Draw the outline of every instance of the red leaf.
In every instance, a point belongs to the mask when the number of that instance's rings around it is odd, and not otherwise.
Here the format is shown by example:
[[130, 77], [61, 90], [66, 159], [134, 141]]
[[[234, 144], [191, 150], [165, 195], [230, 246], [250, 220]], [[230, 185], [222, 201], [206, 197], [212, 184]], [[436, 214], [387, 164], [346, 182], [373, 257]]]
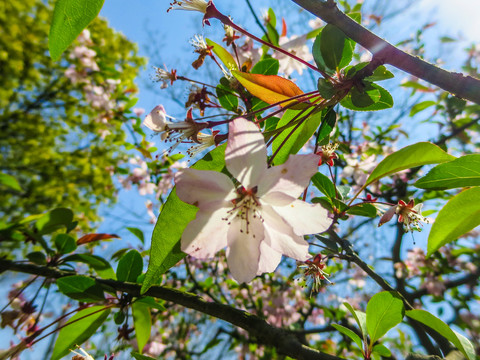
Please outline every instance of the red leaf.
[[114, 238], [120, 238], [118, 235], [112, 234], [98, 233], [100, 234], [88, 234], [81, 237], [81, 238], [77, 240], [77, 245], [80, 245], [96, 241], [109, 239]]

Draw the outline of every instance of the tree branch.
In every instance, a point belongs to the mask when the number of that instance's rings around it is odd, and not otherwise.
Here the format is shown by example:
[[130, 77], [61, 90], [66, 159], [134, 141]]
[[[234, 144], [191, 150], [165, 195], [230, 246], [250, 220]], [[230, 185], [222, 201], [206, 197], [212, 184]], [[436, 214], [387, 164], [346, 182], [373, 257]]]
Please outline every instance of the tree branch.
[[[245, 311], [234, 308], [230, 306], [206, 301], [197, 295], [162, 286], [152, 286], [144, 295], [151, 296], [178, 304], [228, 322], [245, 330], [260, 343], [267, 346], [275, 347], [279, 353], [301, 360], [341, 360], [342, 358], [321, 352], [303, 345], [295, 335], [283, 329], [272, 326], [262, 319]], [[38, 275], [43, 277], [56, 279], [67, 276], [75, 275], [75, 272], [64, 271], [48, 267], [14, 262], [0, 258], [0, 274], [6, 270]], [[95, 278], [96, 282], [110, 289], [127, 293], [135, 297], [140, 297], [141, 285], [105, 279]]]
[[382, 63], [391, 65], [429, 83], [437, 86], [457, 96], [471, 101], [480, 104], [480, 80], [462, 74], [447, 71], [425, 61], [418, 57], [413, 56], [399, 49], [376, 35], [356, 22], [339, 10], [334, 1], [308, 0], [291, 0], [306, 10], [328, 23], [337, 26], [350, 38], [371, 52], [374, 59]]

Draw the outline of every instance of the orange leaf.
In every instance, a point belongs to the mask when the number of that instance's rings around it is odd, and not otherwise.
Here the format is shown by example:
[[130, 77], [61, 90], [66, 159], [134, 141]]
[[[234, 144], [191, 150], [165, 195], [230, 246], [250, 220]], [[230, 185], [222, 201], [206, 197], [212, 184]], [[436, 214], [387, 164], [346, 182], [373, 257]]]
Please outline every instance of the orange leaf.
[[77, 245], [80, 245], [96, 241], [109, 239], [114, 238], [120, 238], [118, 235], [112, 234], [98, 233], [100, 234], [88, 234], [81, 237], [81, 238], [77, 240]]
[[[273, 104], [281, 101], [288, 100], [289, 98], [303, 94], [302, 90], [297, 85], [291, 81], [276, 75], [269, 75], [253, 74], [236, 71], [232, 71], [232, 73], [237, 80], [253, 95], [269, 104]], [[279, 105], [284, 106], [292, 102], [288, 101]]]

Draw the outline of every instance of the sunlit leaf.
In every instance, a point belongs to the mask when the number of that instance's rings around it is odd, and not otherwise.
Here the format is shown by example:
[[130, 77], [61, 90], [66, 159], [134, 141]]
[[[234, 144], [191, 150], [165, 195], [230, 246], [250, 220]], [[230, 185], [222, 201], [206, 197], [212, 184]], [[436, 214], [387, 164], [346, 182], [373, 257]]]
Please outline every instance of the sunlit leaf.
[[403, 301], [394, 293], [385, 291], [376, 294], [371, 298], [367, 305], [366, 316], [366, 322], [367, 328], [370, 338], [371, 344], [373, 344], [390, 330], [401, 322], [404, 316], [404, 310]]
[[358, 89], [354, 88], [344, 97], [340, 104], [346, 108], [357, 111], [375, 111], [387, 109], [392, 107], [394, 103], [391, 94], [385, 89], [376, 84], [372, 83], [367, 86], [367, 93], [361, 93]]
[[59, 332], [52, 354], [51, 360], [58, 360], [69, 353], [76, 345], [80, 345], [91, 337], [101, 325], [102, 325], [109, 315], [110, 309], [107, 309], [103, 306], [94, 306], [81, 310], [69, 319]]
[[57, 284], [59, 291], [70, 298], [84, 302], [95, 302], [100, 300], [104, 300], [104, 295], [102, 287], [92, 278], [86, 276], [78, 275], [73, 275], [71, 276], [63, 277], [57, 280]]
[[74, 251], [77, 247], [76, 243], [74, 238], [67, 234], [57, 234], [55, 237], [54, 242], [55, 246], [57, 249], [59, 254], [67, 254]]
[[143, 303], [137, 301], [132, 304], [132, 311], [135, 333], [136, 338], [139, 352], [142, 353], [144, 347], [147, 343], [150, 337], [152, 322], [150, 310], [149, 306]]
[[238, 70], [238, 67], [232, 55], [224, 48], [222, 46], [207, 38], [205, 40], [208, 46], [213, 46], [213, 51], [227, 68], [229, 70]]
[[429, 234], [427, 250], [427, 257], [444, 245], [455, 240], [460, 236], [470, 231], [480, 224], [480, 187], [474, 187], [463, 191], [448, 201], [448, 202], [439, 212]]
[[[272, 151], [277, 153], [273, 161], [275, 165], [283, 164], [288, 158], [289, 154], [296, 154], [313, 135], [320, 124], [323, 112], [317, 112], [312, 115], [310, 115], [299, 125], [294, 125], [283, 130], [275, 139], [272, 144]], [[278, 129], [290, 123], [300, 112], [295, 110], [287, 110], [277, 124], [277, 129]]]
[[273, 58], [268, 58], [261, 60], [254, 65], [250, 72], [253, 74], [273, 75], [277, 75], [280, 65], [278, 60]]
[[425, 101], [415, 104], [412, 108], [410, 112], [409, 116], [413, 116], [418, 113], [432, 106], [438, 104], [436, 103], [438, 102], [429, 100], [430, 101]]
[[[292, 97], [303, 94], [302, 90], [297, 85], [291, 81], [276, 75], [249, 74], [237, 71], [233, 71], [232, 73], [239, 82], [253, 95], [269, 104], [273, 104], [282, 101], [287, 100]], [[279, 105], [284, 106], [291, 103], [289, 100]]]
[[414, 186], [424, 189], [441, 190], [464, 187], [476, 186], [480, 186], [480, 154], [472, 154], [460, 157], [452, 161], [438, 165], [431, 170], [427, 175], [417, 181]]
[[36, 227], [40, 234], [47, 234], [52, 232], [62, 227], [68, 227], [72, 223], [73, 219], [73, 213], [70, 209], [64, 208], [57, 208], [43, 215], [36, 223]]
[[351, 313], [360, 329], [364, 339], [366, 339], [368, 332], [367, 333], [366, 315], [364, 312], [357, 310], [354, 309], [349, 303], [345, 302], [343, 304], [350, 312]]
[[49, 47], [50, 55], [53, 60], [58, 60], [62, 54], [67, 48], [77, 37], [81, 32], [98, 14], [103, 6], [104, 0], [56, 0], [49, 36]]
[[473, 345], [463, 336], [453, 331], [450, 326], [445, 323], [427, 311], [423, 310], [409, 310], [411, 311], [406, 311], [406, 315], [411, 318], [433, 329], [454, 344], [457, 349], [461, 351], [469, 360], [476, 360], [475, 351]]
[[441, 148], [434, 144], [427, 142], [421, 142], [403, 148], [389, 155], [379, 163], [369, 176], [366, 182], [366, 185], [378, 180], [381, 178], [394, 173], [407, 169], [428, 164], [433, 164], [447, 162], [455, 159], [455, 157], [443, 151]]
[[345, 335], [354, 341], [357, 345], [359, 349], [363, 351], [362, 341], [358, 335], [356, 333], [349, 329], [341, 325], [336, 324], [332, 324], [332, 328], [333, 327], [339, 331], [341, 333]]
[[138, 277], [142, 273], [143, 267], [143, 261], [142, 257], [138, 251], [134, 250], [130, 250], [121, 257], [118, 263], [116, 274], [118, 280], [128, 282], [136, 282]]
[[21, 191], [22, 191], [22, 189], [19, 184], [16, 178], [8, 174], [2, 173], [0, 173], [0, 184], [10, 188], [14, 190]]
[[330, 198], [335, 198], [336, 196], [335, 190], [335, 186], [330, 178], [325, 175], [321, 173], [318, 173], [313, 176], [311, 180], [313, 185], [325, 195], [329, 197]]

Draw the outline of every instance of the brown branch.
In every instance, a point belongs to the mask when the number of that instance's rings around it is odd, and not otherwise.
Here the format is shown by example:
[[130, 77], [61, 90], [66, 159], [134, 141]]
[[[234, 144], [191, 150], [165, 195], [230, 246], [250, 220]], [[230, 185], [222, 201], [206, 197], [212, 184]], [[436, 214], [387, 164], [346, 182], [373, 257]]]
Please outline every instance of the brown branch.
[[451, 72], [445, 70], [427, 62], [418, 57], [413, 56], [399, 49], [376, 35], [356, 22], [339, 10], [334, 1], [308, 0], [292, 0], [301, 7], [328, 23], [337, 26], [350, 38], [371, 52], [374, 59], [382, 63], [391, 65], [429, 83], [437, 86], [457, 96], [471, 101], [480, 104], [480, 80], [459, 73]]
[[[230, 306], [206, 301], [197, 295], [162, 286], [152, 286], [144, 295], [151, 296], [175, 303], [217, 318], [244, 329], [261, 344], [273, 347], [280, 353], [299, 360], [341, 360], [342, 358], [316, 350], [302, 344], [296, 336], [286, 330], [270, 325], [264, 320], [243, 310], [236, 309]], [[7, 271], [12, 271], [38, 275], [44, 277], [56, 279], [67, 276], [75, 275], [77, 273], [31, 264], [17, 263], [0, 258], [0, 273]], [[110, 289], [127, 293], [132, 296], [137, 297], [141, 296], [140, 291], [142, 285], [111, 280], [94, 278], [96, 282]]]

